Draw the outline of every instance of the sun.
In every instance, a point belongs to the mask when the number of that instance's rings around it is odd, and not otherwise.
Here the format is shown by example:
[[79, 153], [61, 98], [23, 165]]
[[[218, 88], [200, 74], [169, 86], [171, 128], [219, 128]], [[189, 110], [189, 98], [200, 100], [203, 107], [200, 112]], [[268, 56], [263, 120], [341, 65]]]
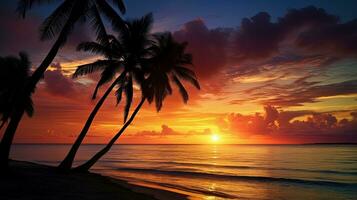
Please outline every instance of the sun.
[[214, 142], [218, 142], [220, 138], [219, 135], [215, 134], [212, 134], [211, 136], [211, 140]]

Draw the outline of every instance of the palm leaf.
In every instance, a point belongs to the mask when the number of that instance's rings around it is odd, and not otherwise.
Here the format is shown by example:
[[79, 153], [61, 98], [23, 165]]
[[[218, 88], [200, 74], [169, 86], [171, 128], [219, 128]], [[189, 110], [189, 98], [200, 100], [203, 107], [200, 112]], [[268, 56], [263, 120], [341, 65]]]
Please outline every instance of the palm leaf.
[[106, 57], [110, 57], [111, 53], [112, 53], [110, 49], [106, 46], [103, 46], [102, 44], [95, 42], [81, 42], [77, 47], [77, 51], [81, 51], [90, 52], [95, 54], [99, 54], [104, 56]]
[[19, 0], [17, 10], [17, 11], [24, 19], [26, 16], [26, 12], [32, 8], [33, 4], [37, 4], [50, 3], [55, 1], [59, 1], [57, 0]]
[[72, 19], [74, 15], [73, 10], [76, 5], [76, 1], [69, 0], [65, 0], [62, 4], [58, 6], [52, 14], [45, 19], [40, 28], [41, 32], [41, 40], [45, 40], [54, 38], [58, 33], [62, 31], [66, 23], [74, 23], [73, 20], [69, 21], [70, 16], [72, 15]]
[[20, 52], [19, 54], [20, 60], [20, 64], [22, 67], [26, 75], [29, 75], [30, 70], [31, 66], [31, 63], [29, 59], [28, 54], [24, 52]]
[[97, 39], [101, 44], [105, 45], [109, 44], [109, 41], [107, 32], [104, 24], [102, 20], [97, 7], [96, 6], [92, 6], [88, 14], [88, 15], [91, 20], [91, 24], [94, 30], [96, 31]]
[[125, 23], [122, 19], [117, 13], [106, 1], [100, 0], [96, 0], [96, 2], [97, 6], [103, 15], [110, 21], [112, 25], [114, 30], [118, 30], [117, 31], [122, 29], [125, 28]]
[[96, 62], [88, 64], [86, 64], [78, 66], [74, 74], [73, 73], [73, 78], [78, 78], [76, 77], [86, 75], [92, 73], [93, 73], [100, 70], [103, 70], [109, 65], [116, 61], [106, 60], [97, 60]]
[[120, 85], [116, 91], [115, 94], [117, 102], [116, 105], [119, 105], [120, 101], [121, 102], [123, 90], [123, 85]]
[[126, 102], [125, 108], [124, 111], [124, 123], [126, 122], [130, 109], [132, 103], [133, 95], [133, 85], [132, 78], [133, 77], [129, 76], [127, 82], [125, 86]]
[[116, 66], [113, 64], [109, 64], [111, 65], [106, 66], [103, 71], [102, 71], [100, 80], [98, 82], [94, 92], [92, 96], [92, 99], [96, 99], [97, 93], [100, 87], [105, 84], [111, 81], [113, 78], [115, 74], [116, 70]]
[[124, 90], [125, 84], [125, 76], [127, 72], [124, 71], [124, 73], [123, 71], [119, 77], [118, 82], [117, 81], [118, 88], [115, 93], [115, 94], [117, 101], [117, 105], [119, 104], [122, 98], [123, 88]]
[[185, 104], [186, 104], [189, 98], [188, 94], [186, 90], [183, 85], [177, 77], [178, 76], [173, 75], [173, 77], [172, 77], [174, 82], [178, 87], [181, 95]]
[[0, 125], [0, 130], [3, 128], [6, 123], [6, 121], [2, 119], [0, 119], [1, 124]]
[[25, 111], [29, 117], [32, 117], [34, 115], [34, 111], [33, 102], [31, 99], [31, 97], [27, 97], [28, 99], [26, 100]]
[[200, 89], [200, 85], [194, 73], [190, 70], [184, 67], [175, 67], [174, 73], [180, 78], [185, 80], [189, 82], [193, 85], [198, 89]]
[[124, 14], [126, 13], [126, 8], [124, 4], [123, 0], [112, 0], [115, 5], [117, 5], [117, 6], [123, 15]]

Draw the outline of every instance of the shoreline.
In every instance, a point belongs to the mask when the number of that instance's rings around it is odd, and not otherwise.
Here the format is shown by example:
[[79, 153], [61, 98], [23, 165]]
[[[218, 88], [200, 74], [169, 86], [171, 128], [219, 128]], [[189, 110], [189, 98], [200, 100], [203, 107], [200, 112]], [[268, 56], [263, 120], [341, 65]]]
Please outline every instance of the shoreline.
[[106, 199], [151, 200], [161, 200], [168, 199], [172, 200], [181, 199], [188, 199], [188, 195], [162, 188], [154, 187], [147, 185], [128, 181], [90, 172], [88, 173], [62, 173], [56, 172], [56, 168], [51, 166], [25, 161], [19, 161], [11, 160], [9, 169], [6, 173], [0, 172], [0, 199], [4, 200], [11, 199], [21, 200], [24, 199], [49, 199], [53, 200], [66, 199], [92, 200], [97, 199]]

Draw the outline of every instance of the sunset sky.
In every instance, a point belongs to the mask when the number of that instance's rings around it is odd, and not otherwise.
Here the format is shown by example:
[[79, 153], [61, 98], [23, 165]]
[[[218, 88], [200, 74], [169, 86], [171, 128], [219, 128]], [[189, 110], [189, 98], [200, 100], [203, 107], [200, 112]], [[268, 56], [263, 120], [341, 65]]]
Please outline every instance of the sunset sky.
[[[156, 112], [154, 105], [146, 104], [120, 140], [120, 143], [216, 143], [227, 144], [350, 142], [357, 142], [357, 1], [291, 1], [185, 0], [181, 1], [155, 0], [125, 0], [128, 13], [122, 17], [129, 19], [141, 16], [149, 12], [153, 12], [155, 21], [153, 32], [171, 31], [177, 40], [189, 42], [188, 51], [193, 54], [194, 67], [202, 87], [200, 91], [188, 85], [190, 97], [188, 104], [184, 104], [177, 92], [166, 100], [160, 113]], [[72, 143], [96, 103], [90, 100], [98, 76], [71, 79], [71, 75], [79, 64], [88, 63], [100, 58], [87, 53], [76, 52], [75, 47], [79, 42], [93, 40], [93, 33], [87, 24], [77, 26], [66, 46], [62, 49], [34, 94], [35, 116], [22, 121], [15, 140], [19, 143]], [[21, 19], [15, 12], [17, 1], [0, 1], [0, 56], [15, 55], [20, 51], [27, 51], [35, 68], [45, 56], [53, 41], [43, 42], [39, 40], [39, 26], [46, 16], [54, 10], [56, 4], [34, 7], [26, 19]], [[98, 114], [86, 140], [87, 143], [106, 143], [123, 124], [122, 113], [123, 105], [115, 106], [114, 93]], [[106, 89], [102, 87], [100, 94]], [[140, 93], [136, 91], [137, 98]]]

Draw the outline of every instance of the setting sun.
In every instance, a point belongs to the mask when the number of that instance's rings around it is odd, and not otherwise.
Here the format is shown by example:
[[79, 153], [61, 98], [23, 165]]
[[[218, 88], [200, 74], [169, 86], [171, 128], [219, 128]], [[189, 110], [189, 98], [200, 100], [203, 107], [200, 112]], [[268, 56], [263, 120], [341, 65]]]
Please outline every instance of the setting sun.
[[214, 142], [215, 142], [219, 141], [220, 137], [218, 136], [220, 135], [214, 134], [211, 136], [211, 140]]
[[123, 199], [163, 200], [180, 199], [250, 199], [260, 200], [295, 199], [326, 200], [357, 199], [357, 28], [357, 0], [296, 0], [252, 1], [192, 0], [181, 1], [173, 0], [0, 0], [0, 135], [0, 200], [33, 199], [96, 199], [100, 200]]

